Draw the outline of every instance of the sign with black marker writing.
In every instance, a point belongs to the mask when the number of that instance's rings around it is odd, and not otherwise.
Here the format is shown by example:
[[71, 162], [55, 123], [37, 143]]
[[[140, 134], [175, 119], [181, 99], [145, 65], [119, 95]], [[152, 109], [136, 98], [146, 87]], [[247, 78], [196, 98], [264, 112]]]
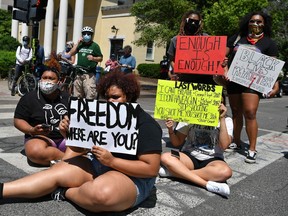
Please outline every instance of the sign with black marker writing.
[[220, 75], [224, 75], [224, 70], [221, 65], [225, 57], [226, 49], [226, 44], [227, 36], [177, 36], [176, 52], [175, 57], [174, 72], [179, 73], [186, 73], [207, 75], [212, 74]]
[[234, 82], [252, 89], [257, 91], [261, 93], [268, 94], [272, 90], [273, 86], [277, 79], [285, 63], [285, 62], [278, 59], [274, 57], [268, 56], [258, 52], [250, 48], [246, 48], [245, 46], [239, 46], [235, 56], [229, 68], [227, 76], [230, 80]]
[[155, 105], [154, 118], [163, 119], [163, 120], [172, 119], [175, 121], [208, 126], [217, 126], [219, 119], [219, 112], [218, 108], [220, 104], [222, 95], [222, 86], [212, 85], [213, 84], [190, 83], [179, 81], [158, 80], [157, 92]]
[[100, 146], [112, 152], [136, 155], [138, 140], [138, 115], [141, 108], [138, 103], [116, 103], [85, 99], [79, 99], [71, 96], [69, 112], [70, 117], [70, 121], [68, 137], [66, 143], [67, 146], [75, 146], [90, 149], [94, 145]]

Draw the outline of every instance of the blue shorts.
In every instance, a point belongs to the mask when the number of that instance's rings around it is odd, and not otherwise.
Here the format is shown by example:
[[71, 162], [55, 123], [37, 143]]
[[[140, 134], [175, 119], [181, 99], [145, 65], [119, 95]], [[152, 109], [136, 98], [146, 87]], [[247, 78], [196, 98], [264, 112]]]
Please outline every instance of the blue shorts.
[[[137, 196], [135, 202], [132, 207], [136, 206], [142, 202], [149, 197], [150, 193], [154, 186], [156, 180], [156, 176], [155, 178], [139, 178], [127, 176], [134, 182], [137, 192]], [[98, 176], [107, 172], [113, 169], [104, 165], [103, 165], [95, 158], [94, 154], [90, 153], [87, 154], [87, 155], [90, 160], [91, 160], [94, 172], [98, 175]]]

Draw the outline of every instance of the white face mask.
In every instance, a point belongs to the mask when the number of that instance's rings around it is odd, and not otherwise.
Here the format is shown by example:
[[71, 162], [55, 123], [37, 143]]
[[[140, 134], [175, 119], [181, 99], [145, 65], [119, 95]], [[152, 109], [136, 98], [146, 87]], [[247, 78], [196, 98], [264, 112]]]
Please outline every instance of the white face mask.
[[58, 88], [58, 84], [56, 83], [54, 83], [50, 81], [41, 81], [41, 79], [39, 83], [39, 87], [41, 91], [41, 92], [47, 95], [52, 93]]

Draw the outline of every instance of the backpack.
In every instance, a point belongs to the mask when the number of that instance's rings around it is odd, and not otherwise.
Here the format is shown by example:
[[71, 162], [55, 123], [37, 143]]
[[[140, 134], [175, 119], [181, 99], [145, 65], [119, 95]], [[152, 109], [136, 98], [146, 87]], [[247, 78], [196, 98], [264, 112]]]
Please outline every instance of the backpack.
[[[31, 47], [29, 47], [28, 57], [30, 55]], [[20, 45], [20, 53], [22, 49], [22, 45]]]

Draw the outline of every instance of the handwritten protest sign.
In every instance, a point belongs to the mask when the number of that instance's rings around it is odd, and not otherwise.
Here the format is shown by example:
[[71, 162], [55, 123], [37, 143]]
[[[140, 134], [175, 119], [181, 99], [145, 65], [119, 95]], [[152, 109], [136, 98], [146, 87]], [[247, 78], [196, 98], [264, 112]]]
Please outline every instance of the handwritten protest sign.
[[242, 85], [250, 88], [259, 92], [266, 94], [270, 92], [280, 73], [285, 62], [275, 58], [260, 53], [249, 48], [244, 48], [246, 47], [240, 45], [232, 62], [227, 75], [230, 80]]
[[138, 117], [140, 106], [135, 103], [116, 103], [93, 100], [85, 99], [80, 99], [72, 97], [70, 100], [70, 107], [69, 112], [70, 116], [69, 135], [66, 142], [66, 146], [73, 146], [91, 149], [92, 145], [98, 145], [112, 152], [136, 155], [138, 140]]
[[179, 81], [158, 80], [158, 83], [156, 99], [154, 114], [154, 118], [162, 119], [165, 120], [169, 118], [173, 119], [174, 121], [191, 123], [194, 124], [210, 126], [217, 126], [219, 117], [219, 113], [218, 108], [220, 104], [221, 100], [222, 90], [222, 86], [207, 84], [194, 83], [190, 83]]
[[202, 74], [206, 75], [211, 74], [224, 75], [224, 70], [221, 65], [225, 57], [226, 49], [226, 36], [177, 36], [176, 52], [174, 70], [177, 73], [181, 73]]

